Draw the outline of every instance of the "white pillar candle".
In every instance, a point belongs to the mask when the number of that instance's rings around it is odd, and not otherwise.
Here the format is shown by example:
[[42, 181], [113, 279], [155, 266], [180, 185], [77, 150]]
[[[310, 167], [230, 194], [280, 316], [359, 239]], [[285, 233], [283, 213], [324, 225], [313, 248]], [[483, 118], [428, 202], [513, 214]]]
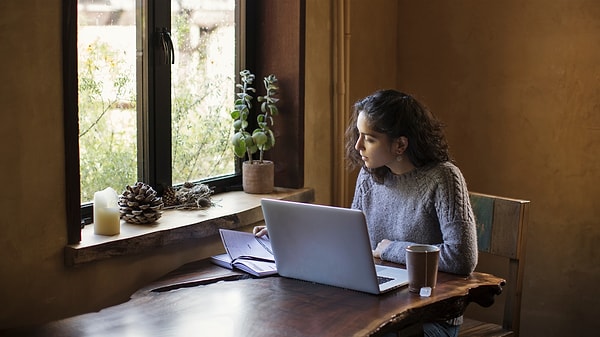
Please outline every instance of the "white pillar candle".
[[115, 235], [120, 233], [120, 219], [118, 203], [118, 197], [116, 191], [109, 187], [102, 191], [94, 192], [94, 230], [95, 234], [104, 235]]

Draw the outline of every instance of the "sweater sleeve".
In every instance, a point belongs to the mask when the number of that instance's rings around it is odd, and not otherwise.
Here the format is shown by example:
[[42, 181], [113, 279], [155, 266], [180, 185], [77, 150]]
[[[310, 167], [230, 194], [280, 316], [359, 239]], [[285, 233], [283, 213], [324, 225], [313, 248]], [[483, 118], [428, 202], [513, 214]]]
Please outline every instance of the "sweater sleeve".
[[[440, 175], [435, 177], [437, 187], [431, 196], [433, 205], [439, 224], [439, 229], [441, 233], [441, 242], [425, 242], [393, 241], [382, 254], [383, 259], [393, 262], [405, 264], [405, 249], [412, 244], [427, 243], [440, 247], [439, 270], [456, 274], [467, 275], [473, 271], [477, 263], [477, 240], [474, 216], [471, 208], [465, 180], [457, 167], [450, 164], [440, 171]], [[427, 223], [429, 231], [439, 231], [429, 226], [438, 226], [438, 224]]]
[[435, 206], [439, 222], [443, 242], [439, 245], [440, 249], [440, 270], [457, 274], [469, 274], [474, 270], [477, 263], [478, 252], [477, 247], [476, 225], [472, 209], [470, 203], [469, 196], [465, 180], [458, 168], [451, 164], [447, 169], [442, 177], [442, 182], [437, 191], [435, 198]]

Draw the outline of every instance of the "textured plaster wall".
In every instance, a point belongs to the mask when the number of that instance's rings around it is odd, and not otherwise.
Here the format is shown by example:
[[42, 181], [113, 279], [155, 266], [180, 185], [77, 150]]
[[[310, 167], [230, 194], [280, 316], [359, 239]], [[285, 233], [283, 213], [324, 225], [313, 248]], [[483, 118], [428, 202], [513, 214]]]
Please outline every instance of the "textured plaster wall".
[[598, 329], [600, 268], [600, 201], [600, 2], [581, 0], [522, 0], [496, 1], [463, 0], [459, 1], [401, 1], [398, 10], [399, 31], [398, 42], [398, 86], [420, 97], [446, 122], [451, 148], [472, 190], [532, 200], [531, 205], [522, 311], [522, 336], [592, 336]]
[[332, 200], [332, 182], [331, 178], [333, 165], [331, 159], [333, 155], [333, 137], [332, 133], [333, 123], [332, 115], [333, 105], [333, 66], [332, 62], [333, 54], [333, 1], [307, 0], [306, 4], [305, 63], [305, 139], [309, 140], [304, 143], [305, 166], [304, 171], [304, 185], [315, 189], [315, 203], [330, 204]]

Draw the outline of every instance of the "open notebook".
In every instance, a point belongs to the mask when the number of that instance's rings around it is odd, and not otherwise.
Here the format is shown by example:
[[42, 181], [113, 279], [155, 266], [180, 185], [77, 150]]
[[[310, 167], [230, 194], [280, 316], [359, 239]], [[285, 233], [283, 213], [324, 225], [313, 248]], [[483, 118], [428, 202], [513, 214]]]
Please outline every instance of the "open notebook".
[[278, 273], [282, 276], [355, 290], [375, 294], [379, 294], [408, 284], [408, 275], [405, 269], [375, 265], [373, 259], [364, 214], [359, 210], [262, 198], [261, 203]]
[[268, 236], [258, 237], [251, 233], [224, 229], [219, 229], [219, 231], [226, 253], [213, 256], [210, 257], [211, 262], [223, 267], [230, 269], [239, 269], [255, 276], [259, 277], [277, 274], [276, 266], [274, 260]]

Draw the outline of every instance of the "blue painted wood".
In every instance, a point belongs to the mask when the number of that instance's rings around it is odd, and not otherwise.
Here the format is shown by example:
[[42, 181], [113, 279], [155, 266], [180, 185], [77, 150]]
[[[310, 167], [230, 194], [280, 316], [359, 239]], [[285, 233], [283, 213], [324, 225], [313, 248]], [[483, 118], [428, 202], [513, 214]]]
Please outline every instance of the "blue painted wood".
[[478, 240], [478, 248], [480, 251], [491, 252], [491, 246], [492, 230], [494, 214], [494, 197], [489, 197], [477, 195], [470, 195], [471, 204], [475, 216]]

